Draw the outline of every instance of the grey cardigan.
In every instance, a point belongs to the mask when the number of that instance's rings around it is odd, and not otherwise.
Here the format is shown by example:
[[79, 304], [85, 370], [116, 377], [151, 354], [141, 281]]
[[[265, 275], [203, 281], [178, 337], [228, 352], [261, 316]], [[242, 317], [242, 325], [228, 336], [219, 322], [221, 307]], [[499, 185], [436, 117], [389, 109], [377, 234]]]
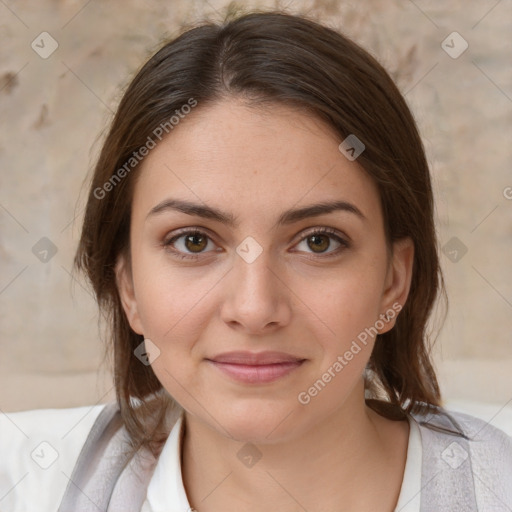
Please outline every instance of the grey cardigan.
[[[463, 512], [512, 511], [512, 438], [500, 430], [479, 419], [463, 413], [450, 412], [438, 407], [432, 414], [411, 414], [419, 424], [422, 442], [422, 467], [420, 507], [421, 512]], [[96, 420], [83, 446], [72, 474], [58, 512], [140, 512], [157, 459], [146, 450], [141, 450], [129, 460], [126, 454], [127, 433], [122, 423], [118, 404], [114, 402], [106, 405]]]

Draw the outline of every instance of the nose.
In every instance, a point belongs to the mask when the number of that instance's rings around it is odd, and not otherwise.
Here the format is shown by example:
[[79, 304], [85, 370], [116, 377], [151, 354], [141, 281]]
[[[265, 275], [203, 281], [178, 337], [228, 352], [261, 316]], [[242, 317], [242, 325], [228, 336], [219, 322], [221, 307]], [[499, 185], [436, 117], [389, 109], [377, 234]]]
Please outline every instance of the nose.
[[272, 332], [290, 323], [291, 314], [290, 299], [292, 294], [283, 279], [272, 266], [265, 249], [255, 260], [249, 263], [239, 256], [235, 255], [234, 266], [227, 276], [228, 280], [225, 286], [224, 298], [221, 310], [222, 320], [232, 328], [245, 331], [251, 334], [263, 334]]

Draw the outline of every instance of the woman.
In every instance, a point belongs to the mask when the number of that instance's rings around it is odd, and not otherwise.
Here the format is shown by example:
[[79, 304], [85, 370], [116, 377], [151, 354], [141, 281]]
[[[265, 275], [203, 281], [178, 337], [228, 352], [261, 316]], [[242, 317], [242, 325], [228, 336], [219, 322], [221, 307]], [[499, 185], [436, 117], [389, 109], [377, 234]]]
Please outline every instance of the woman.
[[[76, 263], [89, 278], [111, 329], [117, 403], [97, 408], [71, 457], [73, 470], [65, 482], [52, 482], [60, 512], [75, 510], [148, 511], [372, 511], [506, 510], [512, 506], [512, 441], [505, 433], [471, 416], [445, 411], [430, 356], [426, 324], [443, 283], [438, 259], [430, 178], [422, 144], [410, 111], [387, 73], [370, 55], [342, 35], [305, 18], [278, 13], [244, 15], [221, 26], [207, 24], [188, 31], [166, 45], [145, 64], [125, 92], [98, 161], [91, 186]], [[18, 511], [23, 487], [21, 482], [10, 495], [18, 495]]]

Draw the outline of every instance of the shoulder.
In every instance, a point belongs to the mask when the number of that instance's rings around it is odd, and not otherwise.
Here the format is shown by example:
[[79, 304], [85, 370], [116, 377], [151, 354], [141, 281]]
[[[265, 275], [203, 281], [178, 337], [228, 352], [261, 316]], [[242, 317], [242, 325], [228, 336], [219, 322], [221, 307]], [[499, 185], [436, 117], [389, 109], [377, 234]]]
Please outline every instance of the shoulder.
[[[509, 482], [512, 481], [512, 437], [507, 433], [501, 429], [482, 419], [463, 412], [445, 411], [452, 418], [456, 421], [466, 436], [472, 459], [473, 473], [479, 469], [484, 470], [488, 472], [489, 468], [499, 469], [497, 476], [501, 473], [503, 479], [505, 475]], [[486, 479], [485, 475], [481, 477]]]
[[39, 409], [8, 413], [0, 412], [0, 510], [8, 510], [12, 512], [22, 512], [57, 510], [59, 504], [81, 449], [93, 424], [105, 405], [58, 409]]
[[453, 411], [449, 409], [442, 408], [438, 408], [435, 414], [414, 415], [423, 428], [433, 428], [438, 432], [446, 436], [450, 436], [452, 441], [454, 436], [465, 438], [472, 449], [482, 448], [494, 450], [504, 450], [505, 455], [512, 456], [512, 436], [500, 428], [492, 425], [491, 422], [467, 413]]
[[[502, 506], [503, 504], [512, 505], [512, 489], [510, 485], [512, 478], [512, 436], [484, 420], [469, 414], [438, 408], [435, 413], [413, 415], [419, 424], [422, 438], [423, 452], [422, 478], [424, 482], [435, 479], [436, 493], [441, 494], [450, 492], [456, 494], [455, 489], [462, 491], [458, 500], [475, 500], [479, 510], [487, 510]], [[467, 507], [472, 506], [469, 501]]]
[[512, 441], [512, 436], [501, 428], [492, 425], [490, 421], [487, 421], [479, 417], [466, 413], [453, 411], [449, 409], [443, 409], [445, 413], [446, 413], [456, 420], [470, 440], [476, 442], [484, 442], [489, 441], [491, 442], [496, 439], [504, 440], [507, 443]]
[[481, 418], [466, 413], [454, 411], [440, 407], [433, 412], [422, 414], [414, 414], [413, 416], [419, 424], [422, 433], [426, 438], [429, 430], [431, 442], [443, 446], [447, 443], [460, 443], [468, 446], [478, 462], [487, 463], [491, 457], [495, 462], [499, 461], [512, 470], [512, 437], [504, 431]]

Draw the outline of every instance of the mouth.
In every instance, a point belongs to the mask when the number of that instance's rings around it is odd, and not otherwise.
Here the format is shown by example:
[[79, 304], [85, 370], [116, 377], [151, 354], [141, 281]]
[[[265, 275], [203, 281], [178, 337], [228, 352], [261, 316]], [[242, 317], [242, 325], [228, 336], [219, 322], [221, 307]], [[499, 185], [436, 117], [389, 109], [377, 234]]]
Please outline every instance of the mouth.
[[260, 384], [273, 382], [288, 375], [301, 366], [307, 360], [281, 352], [263, 352], [259, 353], [241, 352], [230, 352], [205, 360], [218, 369], [224, 374], [236, 381], [251, 384]]

